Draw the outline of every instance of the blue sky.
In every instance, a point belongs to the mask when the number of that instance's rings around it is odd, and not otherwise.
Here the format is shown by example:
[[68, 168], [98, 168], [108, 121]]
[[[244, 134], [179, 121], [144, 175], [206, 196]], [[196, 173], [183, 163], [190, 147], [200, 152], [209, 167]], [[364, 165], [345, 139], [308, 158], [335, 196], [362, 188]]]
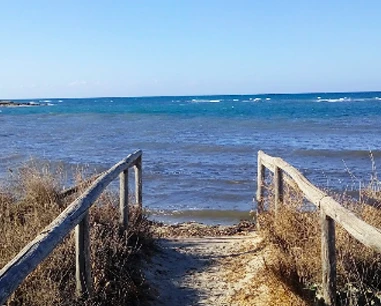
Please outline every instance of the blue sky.
[[103, 96], [199, 95], [204, 94], [240, 94], [292, 92], [351, 91], [381, 90], [381, 1], [375, 0], [352, 1], [348, 0], [230, 0], [157, 0], [71, 1], [14, 0], [0, 2], [0, 35], [1, 41], [0, 64], [0, 98], [86, 97]]

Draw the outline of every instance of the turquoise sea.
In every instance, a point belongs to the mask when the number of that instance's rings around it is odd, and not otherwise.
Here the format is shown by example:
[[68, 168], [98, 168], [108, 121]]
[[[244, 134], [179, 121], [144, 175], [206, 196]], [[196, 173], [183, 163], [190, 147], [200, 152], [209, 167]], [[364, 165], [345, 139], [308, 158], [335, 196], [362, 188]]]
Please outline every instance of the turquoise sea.
[[31, 99], [19, 101], [38, 103], [43, 105], [30, 107], [0, 108], [0, 180], [6, 180], [8, 172], [30, 159], [45, 160], [71, 168], [86, 166], [92, 169], [106, 169], [136, 149], [143, 149], [144, 205], [154, 212], [155, 217], [181, 221], [194, 220], [212, 222], [226, 222], [235, 221], [252, 208], [256, 181], [256, 153], [260, 149], [271, 155], [281, 157], [298, 168], [315, 184], [337, 190], [357, 189], [360, 181], [364, 184], [369, 182], [372, 172], [372, 152], [374, 164], [373, 168], [381, 163], [381, 92], [363, 92], [359, 93], [329, 93], [202, 96], [63, 99]]

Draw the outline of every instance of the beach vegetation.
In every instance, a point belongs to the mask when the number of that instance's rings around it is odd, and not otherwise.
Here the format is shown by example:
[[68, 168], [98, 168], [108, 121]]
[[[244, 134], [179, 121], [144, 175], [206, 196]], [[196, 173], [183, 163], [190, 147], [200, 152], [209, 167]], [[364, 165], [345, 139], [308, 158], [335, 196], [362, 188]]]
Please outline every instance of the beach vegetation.
[[[145, 216], [139, 218], [132, 207], [130, 213], [130, 221], [128, 231], [120, 231], [118, 221], [119, 215], [117, 207], [118, 199], [112, 191], [108, 190], [102, 194], [98, 201], [90, 210], [90, 236], [92, 273], [94, 294], [88, 298], [76, 298], [75, 293], [75, 256], [74, 231], [68, 236], [36, 270], [29, 275], [7, 301], [8, 305], [139, 305], [148, 295], [149, 290], [139, 266], [144, 258], [153, 250], [154, 242], [151, 233], [150, 223]], [[63, 198], [61, 195], [63, 190], [62, 183], [63, 172], [51, 169], [47, 166], [41, 166], [29, 165], [15, 172], [8, 185], [1, 187], [0, 192], [0, 253], [0, 268], [7, 264], [25, 245], [38, 235], [41, 230], [51, 222], [69, 205], [76, 195]]]
[[[321, 303], [321, 241], [320, 212], [304, 199], [301, 194], [285, 184], [283, 205], [279, 208], [276, 220], [272, 206], [274, 194], [271, 186], [267, 187], [268, 198], [267, 202], [268, 208], [259, 218], [261, 231], [271, 248], [274, 260], [266, 268], [310, 305], [315, 305]], [[365, 246], [349, 235], [347, 231], [336, 224], [336, 250], [337, 272], [337, 305], [357, 306], [362, 305], [381, 305], [381, 255]], [[381, 229], [381, 192], [374, 188], [374, 181], [371, 185], [363, 186], [360, 199], [350, 197], [347, 193], [337, 194], [330, 194], [335, 199], [366, 222], [377, 228]]]

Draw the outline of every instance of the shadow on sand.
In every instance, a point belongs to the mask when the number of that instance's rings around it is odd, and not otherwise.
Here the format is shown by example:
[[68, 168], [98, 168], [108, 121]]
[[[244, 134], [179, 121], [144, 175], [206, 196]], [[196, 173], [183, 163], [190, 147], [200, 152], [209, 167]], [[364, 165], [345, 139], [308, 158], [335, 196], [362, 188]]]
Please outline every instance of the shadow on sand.
[[[148, 264], [148, 268], [145, 272], [148, 281], [152, 287], [152, 293], [156, 298], [148, 305], [214, 305], [213, 301], [225, 294], [229, 287], [225, 282], [221, 274], [217, 259], [229, 257], [237, 257], [245, 254], [259, 252], [259, 248], [254, 249], [249, 251], [229, 253], [226, 249], [226, 245], [237, 239], [242, 239], [238, 237], [211, 237], [209, 238], [162, 239], [159, 242], [159, 247], [157, 253]], [[218, 304], [221, 305], [229, 305], [227, 304]]]

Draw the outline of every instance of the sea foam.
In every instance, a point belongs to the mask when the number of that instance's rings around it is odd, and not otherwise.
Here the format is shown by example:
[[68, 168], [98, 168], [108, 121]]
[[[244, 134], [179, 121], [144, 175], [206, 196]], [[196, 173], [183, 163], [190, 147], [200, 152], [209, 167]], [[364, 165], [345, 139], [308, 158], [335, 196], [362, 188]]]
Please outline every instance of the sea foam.
[[331, 103], [346, 102], [367, 102], [377, 100], [381, 100], [381, 98], [377, 97], [371, 98], [352, 98], [348, 97], [332, 98], [325, 98], [317, 97], [317, 100], [314, 101], [319, 102], [327, 102]]
[[213, 100], [205, 99], [192, 99], [191, 101], [194, 103], [218, 103], [222, 101], [218, 99]]

